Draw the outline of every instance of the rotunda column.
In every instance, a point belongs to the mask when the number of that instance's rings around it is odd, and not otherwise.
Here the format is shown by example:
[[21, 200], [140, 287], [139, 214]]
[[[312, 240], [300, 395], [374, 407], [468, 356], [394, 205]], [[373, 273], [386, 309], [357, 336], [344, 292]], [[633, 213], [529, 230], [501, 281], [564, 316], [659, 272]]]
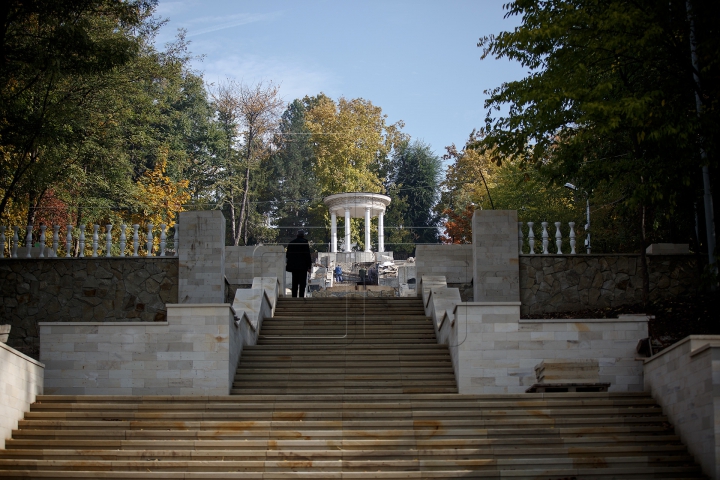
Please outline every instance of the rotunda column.
[[365, 252], [371, 252], [370, 225], [371, 227], [370, 207], [365, 207]]
[[337, 250], [337, 216], [335, 211], [331, 211], [331, 252], [336, 254]]
[[345, 252], [351, 252], [351, 247], [350, 243], [351, 239], [350, 212], [350, 209], [346, 207], [345, 210]]
[[378, 252], [384, 252], [384, 211], [380, 211], [378, 215]]

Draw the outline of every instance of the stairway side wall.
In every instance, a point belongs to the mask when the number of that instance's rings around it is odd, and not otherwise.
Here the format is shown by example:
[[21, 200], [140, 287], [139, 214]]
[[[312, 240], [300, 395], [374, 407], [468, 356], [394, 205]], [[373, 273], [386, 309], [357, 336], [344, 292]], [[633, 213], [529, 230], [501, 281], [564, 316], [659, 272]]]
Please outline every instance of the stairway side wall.
[[0, 449], [4, 449], [6, 439], [11, 439], [12, 431], [18, 427], [18, 421], [24, 417], [25, 412], [29, 411], [30, 404], [34, 402], [37, 395], [43, 394], [44, 365], [3, 343], [0, 343]]
[[[520, 320], [520, 302], [480, 302], [458, 303], [451, 315], [446, 314], [446, 308], [434, 308], [434, 297], [443, 298], [442, 288], [438, 288], [429, 298], [425, 312], [434, 319], [438, 343], [448, 344], [460, 394], [488, 394], [523, 393], [536, 382], [535, 366], [545, 360], [566, 359], [570, 360], [591, 359], [599, 362], [599, 382], [610, 383], [609, 391], [624, 392], [643, 390], [643, 372], [641, 359], [636, 358], [635, 348], [639, 339], [648, 337], [647, 316], [624, 316], [617, 319], [550, 320]], [[454, 289], [445, 289], [447, 293], [457, 295]]]
[[45, 365], [45, 393], [73, 395], [228, 395], [236, 366], [231, 360], [230, 350], [237, 347], [239, 332], [228, 304], [168, 305], [168, 322], [102, 323], [93, 322], [65, 323], [40, 323], [42, 342], [41, 359]]
[[701, 465], [705, 474], [714, 479], [720, 479], [720, 336], [699, 336], [690, 336], [646, 360], [644, 365], [645, 381], [645, 388], [661, 406], [689, 451]]

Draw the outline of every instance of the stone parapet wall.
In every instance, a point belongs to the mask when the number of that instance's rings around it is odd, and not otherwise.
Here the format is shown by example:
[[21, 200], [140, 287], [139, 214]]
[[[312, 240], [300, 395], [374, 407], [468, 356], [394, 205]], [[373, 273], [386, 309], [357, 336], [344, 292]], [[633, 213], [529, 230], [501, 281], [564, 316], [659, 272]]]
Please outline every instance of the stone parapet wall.
[[645, 388], [661, 406], [689, 451], [701, 465], [705, 474], [714, 479], [720, 478], [720, 336], [692, 335], [644, 361], [644, 380]]
[[168, 304], [168, 318], [166, 322], [87, 322], [41, 323], [42, 344], [41, 359], [45, 365], [45, 393], [73, 395], [228, 395], [237, 364], [229, 359], [231, 350], [239, 357], [240, 330], [236, 324], [229, 304]]
[[635, 348], [639, 340], [648, 336], [647, 316], [622, 316], [618, 319], [520, 320], [519, 303], [485, 302], [457, 303], [453, 312], [449, 312], [446, 305], [436, 308], [436, 301], [452, 295], [459, 299], [456, 289], [433, 289], [426, 305], [426, 312], [435, 322], [438, 341], [447, 344], [452, 357], [460, 394], [491, 394], [522, 393], [537, 382], [535, 367], [545, 360], [597, 360], [599, 365], [598, 374], [599, 382], [610, 384], [609, 391], [624, 392], [643, 390], [643, 364], [636, 358]]
[[0, 322], [12, 325], [8, 345], [34, 358], [38, 358], [39, 341], [38, 322], [99, 321], [166, 321], [166, 303], [176, 303], [178, 298], [178, 259], [173, 257], [127, 258], [57, 258], [35, 259], [0, 259]]
[[5, 440], [11, 438], [12, 431], [18, 427], [18, 421], [22, 419], [32, 403], [36, 401], [36, 396], [43, 394], [44, 365], [11, 348], [4, 344], [0, 343], [0, 449], [5, 448]]
[[[274, 246], [237, 246], [225, 247], [225, 277], [230, 285], [251, 285], [255, 277], [275, 277], [283, 281], [285, 274], [285, 248], [279, 244]], [[285, 286], [281, 285], [281, 292]]]
[[[617, 254], [609, 255], [520, 255], [520, 295], [522, 303], [521, 315], [528, 315], [614, 307], [642, 302], [642, 277], [639, 254]], [[650, 289], [650, 300], [676, 297], [693, 291], [698, 287], [699, 277], [697, 267], [697, 258], [693, 255], [647, 255]]]
[[415, 278], [419, 280], [423, 276], [444, 276], [448, 283], [471, 283], [473, 276], [473, 244], [457, 244], [449, 245], [443, 244], [441, 245], [417, 245], [416, 250], [415, 265], [416, 267]]

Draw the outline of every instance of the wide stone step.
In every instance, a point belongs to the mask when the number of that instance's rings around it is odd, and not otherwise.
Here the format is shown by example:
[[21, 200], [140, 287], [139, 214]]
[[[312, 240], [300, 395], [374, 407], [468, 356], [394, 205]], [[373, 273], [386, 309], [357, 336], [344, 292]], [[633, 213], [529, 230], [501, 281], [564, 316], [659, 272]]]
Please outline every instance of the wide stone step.
[[[600, 461], [608, 468], [637, 468], [654, 466], [661, 461], [670, 467], [674, 464], [680, 466], [692, 460], [689, 455], [664, 455], [660, 456], [642, 455], [606, 456], [589, 454], [585, 456], [579, 454], [570, 458], [525, 458], [498, 459], [492, 456], [488, 458], [460, 459], [425, 459], [421, 458], [361, 459], [356, 456], [337, 456], [328, 460], [315, 458], [313, 456], [296, 458], [267, 458], [255, 460], [210, 460], [206, 459], [184, 460], [163, 460], [153, 459], [129, 460], [58, 460], [0, 459], [0, 469], [15, 470], [54, 470], [111, 471], [116, 470], [135, 471], [188, 472], [229, 472], [246, 471], [251, 472], [295, 470], [299, 461], [311, 462], [305, 466], [310, 470], [329, 471], [365, 471], [375, 469], [386, 471], [402, 471], [424, 469], [435, 469], [446, 470], [450, 467], [461, 468], [475, 471], [494, 470], [501, 468], [511, 469], [526, 466], [536, 467], [546, 465], [556, 469], [561, 468], [586, 468], [594, 466]], [[338, 460], [343, 460], [340, 469]]]
[[121, 430], [161, 430], [165, 429], [186, 430], [212, 430], [219, 431], [225, 429], [260, 430], [271, 430], [301, 428], [306, 429], [355, 429], [360, 428], [369, 430], [404, 429], [424, 430], [429, 429], [500, 428], [533, 428], [546, 425], [569, 426], [590, 425], [620, 426], [642, 424], [656, 424], [665, 420], [662, 416], [635, 417], [631, 418], [605, 415], [593, 417], [571, 417], [547, 419], [529, 417], [508, 419], [503, 417], [484, 419], [473, 418], [452, 420], [420, 419], [413, 416], [403, 419], [374, 418], [356, 419], [345, 418], [335, 419], [315, 419], [304, 417], [299, 419], [235, 420], [228, 419], [224, 421], [206, 419], [193, 421], [176, 419], [168, 420], [115, 420], [111, 421], [83, 420], [22, 420], [19, 426], [23, 431], [48, 430], [86, 430], [103, 429], [116, 431]]
[[[62, 450], [101, 450], [111, 455], [118, 452], [150, 452], [171, 449], [202, 455], [202, 452], [218, 450], [233, 452], [260, 450], [274, 451], [291, 450], [325, 450], [342, 451], [371, 450], [382, 452], [413, 450], [429, 452], [436, 449], [457, 451], [466, 450], [499, 451], [509, 455], [517, 454], [518, 449], [527, 449], [530, 453], [539, 454], [546, 448], [594, 448], [599, 446], [651, 448], [669, 448], [679, 441], [679, 436], [659, 432], [625, 433], [614, 432], [611, 437], [602, 432], [564, 438], [557, 436], [523, 438], [507, 436], [488, 438], [451, 438], [425, 439], [421, 438], [389, 439], [330, 439], [318, 440], [300, 439], [270, 440], [266, 439], [222, 440], [174, 440], [168, 445], [166, 440], [133, 439], [129, 440], [53, 440], [9, 439], [5, 450], [0, 451], [0, 457], [6, 455], [13, 456], [15, 451], [32, 451], [44, 454]], [[676, 448], [684, 448], [681, 444]]]
[[177, 450], [153, 450], [143, 449], [129, 450], [83, 449], [15, 449], [0, 451], [0, 462], [11, 460], [74, 460], [78, 459], [91, 460], [137, 460], [141, 459], [162, 460], [263, 460], [267, 458], [310, 459], [339, 459], [344, 458], [361, 460], [382, 458], [389, 459], [416, 458], [449, 459], [533, 459], [537, 463], [543, 463], [543, 457], [560, 457], [571, 452], [576, 456], [597, 457], [611, 455], [621, 457], [648, 455], [682, 457], [685, 462], [688, 457], [684, 447], [680, 445], [655, 445], [651, 446], [625, 445], [570, 447], [557, 446], [518, 448], [503, 448], [498, 445], [485, 448], [448, 448], [436, 447], [408, 448], [415, 445], [408, 444], [406, 448], [370, 449], [298, 449], [290, 447], [273, 450], [262, 448], [247, 450], [229, 447], [225, 449], [197, 450], [188, 448]]

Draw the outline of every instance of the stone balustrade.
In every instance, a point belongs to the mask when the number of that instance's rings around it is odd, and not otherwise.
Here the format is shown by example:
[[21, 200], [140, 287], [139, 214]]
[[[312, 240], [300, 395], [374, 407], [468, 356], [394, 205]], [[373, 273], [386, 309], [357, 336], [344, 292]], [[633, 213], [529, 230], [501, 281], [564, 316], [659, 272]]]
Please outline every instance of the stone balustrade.
[[0, 258], [55, 258], [64, 256], [69, 258], [100, 257], [177, 256], [179, 242], [179, 224], [174, 224], [174, 236], [169, 240], [167, 225], [163, 223], [157, 228], [149, 222], [141, 231], [140, 224], [127, 225], [122, 223], [113, 235], [113, 224], [105, 224], [102, 232], [100, 224], [92, 224], [89, 230], [85, 224], [77, 227], [68, 224], [61, 236], [61, 225], [53, 225], [51, 231], [43, 224], [36, 228], [32, 224], [25, 227], [11, 226], [0, 226]]
[[[523, 222], [518, 222], [518, 252], [521, 256], [526, 249], [528, 254], [532, 255], [537, 254], [568, 254], [573, 255], [577, 254], [577, 236], [575, 230], [575, 222], [568, 222], [567, 236], [563, 238], [563, 231], [562, 222], [554, 222], [554, 233], [547, 228], [552, 228], [550, 222], [540, 222], [539, 225], [535, 222], [527, 222], [527, 234], [525, 234]], [[569, 251], [562, 252], [563, 246], [564, 238], [569, 238]], [[589, 240], [589, 233], [588, 231], [585, 246]], [[537, 229], [537, 235], [534, 229]]]

